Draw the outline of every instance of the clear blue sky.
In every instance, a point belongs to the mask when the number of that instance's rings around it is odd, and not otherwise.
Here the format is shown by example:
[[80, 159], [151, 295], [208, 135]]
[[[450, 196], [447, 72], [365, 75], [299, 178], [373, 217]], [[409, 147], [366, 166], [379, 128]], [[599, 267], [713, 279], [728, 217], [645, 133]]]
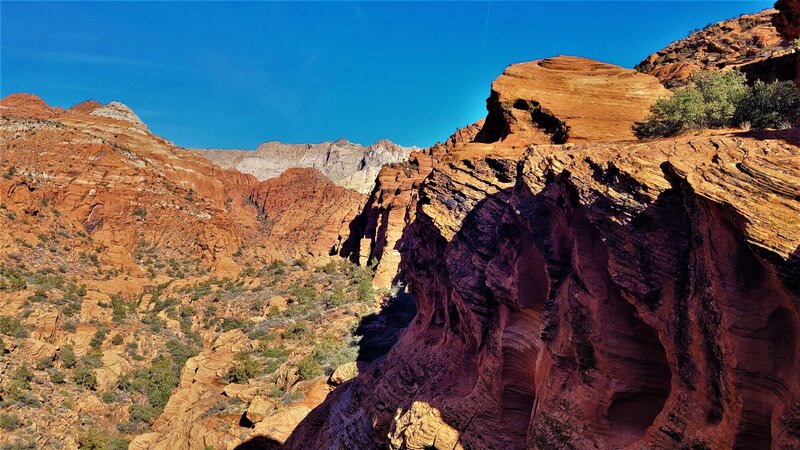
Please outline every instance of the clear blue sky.
[[153, 131], [181, 145], [195, 147], [252, 148], [262, 141], [315, 142], [343, 137], [366, 145], [384, 137], [405, 145], [426, 146], [444, 139], [457, 128], [483, 117], [491, 82], [508, 64], [561, 54], [584, 56], [630, 67], [654, 51], [708, 23], [771, 7], [772, 1], [728, 2], [553, 2], [507, 3], [464, 2], [434, 3], [185, 3], [181, 2], [20, 3], [0, 2], [0, 95], [23, 91], [37, 94], [50, 104], [67, 107], [89, 98], [105, 103], [117, 99], [133, 108]]

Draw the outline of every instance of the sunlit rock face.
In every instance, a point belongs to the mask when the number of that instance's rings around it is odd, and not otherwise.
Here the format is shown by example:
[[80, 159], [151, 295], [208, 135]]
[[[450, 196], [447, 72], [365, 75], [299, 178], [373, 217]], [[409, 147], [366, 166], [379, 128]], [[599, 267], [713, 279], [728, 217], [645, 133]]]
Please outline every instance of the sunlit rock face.
[[[575, 110], [523, 115], [514, 104], [541, 105], [534, 88], [518, 86], [519, 98], [500, 102], [509, 92], [493, 93], [483, 135], [448, 152], [421, 185], [415, 218], [400, 239], [401, 271], [417, 304], [418, 314], [396, 346], [382, 359], [336, 390], [298, 426], [285, 448], [377, 449], [638, 449], [797, 448], [800, 444], [798, 341], [800, 285], [799, 227], [800, 137], [797, 130], [710, 134], [639, 143], [621, 135], [571, 140], [571, 130], [593, 130], [592, 116], [603, 117], [603, 102], [593, 102], [588, 111], [574, 101]], [[583, 60], [562, 59], [552, 63], [561, 68], [562, 83], [568, 83], [570, 69], [585, 84], [595, 72], [597, 81], [622, 99], [632, 84], [609, 66]]]
[[410, 153], [417, 149], [403, 147], [384, 139], [369, 146], [364, 146], [349, 142], [345, 139], [340, 139], [334, 142], [325, 142], [317, 144], [288, 144], [277, 142], [261, 143], [255, 151], [235, 150], [195, 149], [195, 151], [224, 168], [234, 168], [244, 173], [252, 174], [260, 180], [264, 180], [277, 177], [290, 168], [312, 168], [320, 171], [337, 185], [366, 194], [373, 189], [376, 177], [383, 165], [407, 160]]
[[727, 70], [735, 68], [743, 72], [750, 81], [761, 80], [768, 82], [779, 80], [793, 80], [797, 74], [794, 64], [795, 56], [795, 46], [781, 35], [776, 26], [785, 16], [773, 8], [753, 14], [745, 14], [738, 17], [712, 24], [696, 30], [687, 36], [650, 55], [637, 65], [638, 70], [655, 76], [669, 88], [678, 88], [689, 84], [694, 73], [705, 71]]

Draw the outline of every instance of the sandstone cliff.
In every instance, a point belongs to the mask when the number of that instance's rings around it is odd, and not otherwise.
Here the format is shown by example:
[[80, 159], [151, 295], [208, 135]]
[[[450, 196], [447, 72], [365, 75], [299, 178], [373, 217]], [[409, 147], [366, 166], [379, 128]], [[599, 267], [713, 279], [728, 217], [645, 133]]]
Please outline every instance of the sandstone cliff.
[[267, 142], [260, 145], [255, 151], [235, 150], [194, 149], [198, 153], [224, 168], [234, 168], [244, 173], [252, 174], [261, 180], [277, 177], [289, 168], [314, 168], [323, 173], [337, 185], [363, 193], [368, 193], [373, 189], [376, 176], [384, 164], [395, 163], [405, 161], [414, 148], [405, 148], [386, 140], [381, 140], [369, 146], [365, 146], [351, 143], [344, 139], [340, 139], [334, 142], [325, 142], [317, 144], [286, 144], [278, 142]]
[[[275, 246], [287, 247], [285, 254], [296, 256], [320, 256], [335, 255], [344, 237], [348, 235], [351, 222], [360, 212], [366, 196], [353, 190], [338, 186], [317, 170], [304, 168], [293, 168], [285, 171], [278, 177], [263, 181], [253, 188], [247, 199], [256, 207], [264, 224], [264, 232]], [[291, 249], [297, 249], [293, 254]]]
[[[413, 222], [416, 212], [419, 186], [438, 162], [453, 149], [473, 141], [486, 143], [501, 140], [507, 148], [522, 148], [529, 143], [570, 142], [581, 142], [592, 139], [633, 140], [630, 123], [646, 118], [648, 106], [656, 99], [670, 94], [653, 78], [613, 66], [575, 57], [563, 56], [534, 62], [510, 66], [494, 83], [487, 104], [489, 114], [485, 120], [461, 129], [444, 142], [424, 151], [412, 153], [407, 163], [386, 166], [381, 170], [374, 189], [340, 254], [364, 265], [371, 264], [375, 266], [374, 286], [387, 289], [397, 278], [400, 259], [400, 238], [405, 226]], [[562, 111], [578, 111], [577, 104], [586, 104], [585, 98], [593, 98], [591, 105], [562, 120]]]
[[[418, 306], [417, 316], [395, 347], [361, 376], [338, 389], [298, 427], [285, 448], [390, 449], [613, 449], [797, 448], [800, 443], [798, 312], [800, 268], [800, 201], [800, 135], [797, 130], [693, 136], [643, 143], [627, 141], [629, 126], [661, 92], [655, 79], [642, 74], [636, 84], [619, 68], [571, 57], [513, 66], [493, 88], [487, 121], [475, 142], [459, 145], [444, 156], [420, 188], [416, 217], [400, 241], [401, 269]], [[614, 114], [615, 102], [586, 102], [587, 92], [563, 90], [561, 101], [574, 107], [556, 111], [546, 103], [549, 86], [569, 85], [573, 78], [578, 86], [600, 85], [613, 98], [639, 98], [639, 105], [615, 135], [597, 125]], [[653, 87], [649, 99], [636, 97], [648, 79]], [[558, 67], [559, 72], [549, 78], [547, 67]]]
[[797, 77], [795, 63], [797, 47], [788, 40], [782, 38], [773, 24], [782, 20], [791, 21], [790, 16], [782, 15], [775, 10], [767, 10], [753, 14], [748, 14], [732, 19], [709, 25], [649, 56], [637, 66], [638, 70], [656, 76], [668, 87], [673, 88], [686, 85], [692, 74], [699, 71], [718, 70], [737, 68], [745, 73], [751, 80], [760, 79], [765, 81], [792, 80]]
[[412, 152], [406, 162], [383, 165], [377, 177], [374, 188], [360, 213], [351, 224], [347, 239], [341, 246], [340, 255], [349, 259], [363, 266], [372, 266], [374, 271], [373, 286], [384, 289], [390, 288], [397, 279], [400, 259], [400, 255], [397, 245], [405, 227], [414, 220], [420, 184], [428, 175], [441, 157], [456, 146], [471, 141], [483, 125], [482, 121], [460, 129], [444, 142], [427, 149]]

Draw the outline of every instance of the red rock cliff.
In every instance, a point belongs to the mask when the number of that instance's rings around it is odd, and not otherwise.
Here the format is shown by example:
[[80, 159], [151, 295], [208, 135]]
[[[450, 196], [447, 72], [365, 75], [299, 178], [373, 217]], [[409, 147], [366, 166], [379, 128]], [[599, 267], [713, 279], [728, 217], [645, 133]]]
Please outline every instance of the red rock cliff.
[[[499, 103], [507, 131], [495, 135], [494, 142], [462, 144], [446, 155], [421, 187], [416, 217], [401, 241], [402, 267], [419, 312], [396, 346], [384, 357], [334, 393], [298, 427], [285, 448], [410, 449], [651, 449], [798, 448], [800, 444], [800, 355], [798, 351], [800, 280], [800, 191], [800, 136], [796, 130], [677, 138], [646, 143], [586, 141], [577, 146], [542, 143], [561, 132], [549, 123], [569, 123], [568, 117], [602, 113], [602, 106], [550, 115], [542, 127], [516, 126], [522, 119], [514, 104], [539, 105], [535, 90], [520, 90], [522, 97]], [[585, 79], [595, 63], [564, 61], [564, 78]], [[597, 71], [598, 82], [622, 96], [631, 85], [608, 79], [613, 67]], [[516, 132], [514, 140], [496, 140]]]

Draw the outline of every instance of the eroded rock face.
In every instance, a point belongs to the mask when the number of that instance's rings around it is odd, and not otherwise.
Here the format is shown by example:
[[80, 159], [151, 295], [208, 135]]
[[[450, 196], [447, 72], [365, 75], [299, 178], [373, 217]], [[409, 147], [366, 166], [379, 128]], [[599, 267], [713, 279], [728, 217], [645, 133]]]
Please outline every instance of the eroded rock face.
[[780, 12], [773, 17], [773, 23], [779, 32], [787, 39], [794, 39], [800, 36], [800, 2], [796, 0], [778, 0], [775, 4], [775, 8]]
[[[286, 171], [278, 177], [263, 181], [254, 188], [248, 198], [258, 210], [265, 225], [265, 232], [276, 245], [287, 246], [287, 253], [294, 247], [300, 255], [322, 256], [335, 255], [344, 236], [348, 235], [350, 223], [359, 212], [366, 196], [355, 191], [336, 185], [316, 169], [294, 168]], [[297, 246], [301, 241], [306, 246]]]
[[620, 67], [579, 57], [559, 56], [558, 57], [511, 65], [493, 82], [491, 95], [487, 101], [488, 117], [475, 141], [487, 143], [510, 140], [506, 145], [528, 145], [535, 142], [574, 143], [602, 140], [610, 141], [635, 139], [629, 123], [643, 120], [647, 115], [649, 106], [657, 99], [670, 94], [656, 79]]
[[792, 20], [789, 15], [779, 13], [775, 10], [766, 10], [755, 14], [748, 14], [732, 19], [709, 25], [649, 56], [637, 66], [638, 70], [655, 76], [668, 87], [675, 88], [687, 85], [693, 73], [701, 71], [712, 71], [736, 68], [742, 71], [752, 80], [760, 79], [768, 82], [778, 80], [793, 80], [796, 76], [794, 49], [790, 42], [782, 38], [774, 24], [787, 23]]
[[421, 186], [416, 218], [401, 239], [402, 271], [417, 304], [418, 314], [398, 343], [384, 358], [338, 389], [304, 420], [286, 444], [286, 448], [376, 449], [552, 449], [797, 448], [800, 444], [798, 397], [800, 390], [799, 335], [800, 217], [800, 135], [797, 130], [687, 137], [643, 143], [585, 142], [579, 145], [540, 143], [537, 130], [524, 128], [534, 145], [521, 148], [521, 139], [466, 143], [447, 153]]
[[412, 152], [407, 162], [384, 165], [378, 174], [374, 188], [357, 218], [352, 221], [347, 239], [341, 246], [340, 255], [364, 266], [373, 265], [375, 272], [372, 285], [379, 288], [389, 288], [397, 280], [400, 257], [398, 243], [405, 227], [414, 220], [418, 197], [417, 192], [422, 182], [442, 156], [457, 146], [472, 141], [483, 125], [483, 119], [476, 123], [460, 129], [443, 143], [438, 144], [428, 149]]
[[[102, 248], [101, 261], [117, 269], [136, 274], [142, 272], [131, 257], [139, 247], [157, 247], [175, 255], [202, 259], [206, 265], [229, 273], [237, 269], [230, 258], [245, 240], [259, 234], [256, 209], [244, 203], [245, 194], [258, 183], [254, 177], [220, 169], [202, 158], [150, 133], [130, 109], [115, 101], [104, 107], [95, 102], [85, 102], [67, 111], [50, 107], [37, 97], [26, 94], [15, 94], [4, 99], [0, 105], [3, 150], [0, 161], [5, 176], [0, 180], [0, 198], [8, 212], [0, 218], [3, 228], [9, 230], [8, 251], [14, 250], [13, 240], [26, 233], [39, 233], [55, 223], [64, 223], [70, 231], [90, 237], [93, 245]], [[26, 227], [20, 222], [36, 218], [35, 223]]]
[[233, 150], [195, 149], [198, 153], [224, 168], [234, 168], [244, 173], [251, 174], [262, 180], [278, 177], [289, 168], [313, 168], [319, 170], [337, 185], [366, 194], [373, 189], [376, 177], [383, 165], [405, 161], [415, 148], [406, 148], [383, 139], [369, 146], [351, 143], [344, 139], [340, 139], [334, 142], [325, 142], [317, 144], [286, 144], [278, 142], [267, 142], [260, 145], [255, 151]]

